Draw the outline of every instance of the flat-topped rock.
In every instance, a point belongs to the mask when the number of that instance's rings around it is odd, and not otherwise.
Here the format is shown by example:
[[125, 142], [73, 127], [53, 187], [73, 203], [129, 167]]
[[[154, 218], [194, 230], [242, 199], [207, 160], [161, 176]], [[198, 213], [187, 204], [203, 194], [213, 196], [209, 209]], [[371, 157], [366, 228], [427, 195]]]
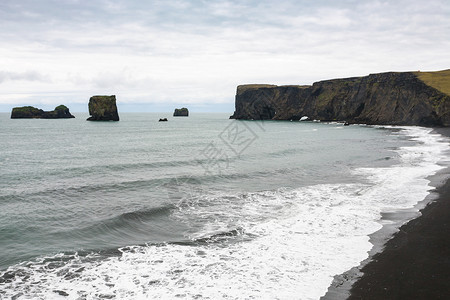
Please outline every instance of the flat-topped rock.
[[185, 117], [189, 116], [189, 112], [187, 108], [184, 107], [180, 109], [176, 108], [174, 112], [173, 116], [187, 116]]
[[46, 111], [30, 106], [16, 107], [12, 109], [11, 115], [11, 119], [29, 118], [34, 119], [50, 119], [71, 118], [75, 118], [70, 112], [68, 108], [64, 105], [59, 105], [52, 111]]
[[89, 121], [119, 121], [119, 117], [116, 102], [116, 98], [114, 94], [110, 96], [94, 96], [90, 98], [89, 103], [89, 114], [92, 116], [87, 119]]

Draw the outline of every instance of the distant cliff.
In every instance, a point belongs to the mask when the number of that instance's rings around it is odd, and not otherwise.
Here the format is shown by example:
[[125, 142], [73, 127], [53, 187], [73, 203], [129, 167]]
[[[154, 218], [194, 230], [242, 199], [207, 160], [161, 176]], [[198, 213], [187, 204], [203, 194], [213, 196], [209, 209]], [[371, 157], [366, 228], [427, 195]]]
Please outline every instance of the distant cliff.
[[63, 105], [59, 105], [52, 111], [46, 111], [31, 106], [17, 107], [13, 108], [11, 114], [11, 119], [29, 118], [38, 119], [48, 119], [71, 118], [75, 118], [70, 112], [68, 108]]
[[305, 116], [309, 118], [324, 121], [341, 121], [351, 123], [404, 125], [439, 126], [450, 126], [450, 70], [436, 72], [392, 72], [368, 75], [370, 76], [329, 80], [317, 82], [310, 86], [240, 85], [237, 89], [234, 114], [230, 117], [235, 119], [274, 120], [298, 120]]

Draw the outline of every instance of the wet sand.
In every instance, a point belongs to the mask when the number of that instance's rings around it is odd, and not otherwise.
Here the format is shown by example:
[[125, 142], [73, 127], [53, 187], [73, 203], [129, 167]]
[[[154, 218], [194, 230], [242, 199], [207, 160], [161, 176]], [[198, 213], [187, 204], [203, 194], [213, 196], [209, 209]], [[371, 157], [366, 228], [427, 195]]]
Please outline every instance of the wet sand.
[[[373, 259], [361, 269], [364, 275], [351, 286], [349, 299], [450, 299], [450, 179], [444, 184], [436, 189], [437, 198], [421, 210], [421, 216], [402, 226], [392, 239], [387, 242], [383, 251], [374, 255]], [[450, 137], [450, 128], [436, 129], [436, 131]], [[441, 176], [449, 178], [449, 172], [448, 168]]]
[[[396, 226], [385, 226], [379, 231], [371, 235], [370, 240], [375, 245], [369, 253], [370, 257], [361, 263], [361, 265], [335, 277], [326, 294], [320, 299], [324, 300], [347, 299], [384, 299], [450, 299], [450, 163], [446, 162], [447, 168], [429, 178], [432, 186], [439, 187], [431, 193], [423, 203], [418, 203], [417, 208], [421, 211], [407, 210], [390, 215], [383, 214], [382, 218], [395, 221], [397, 219], [412, 219], [400, 227]], [[450, 128], [439, 128], [434, 131], [450, 138]]]

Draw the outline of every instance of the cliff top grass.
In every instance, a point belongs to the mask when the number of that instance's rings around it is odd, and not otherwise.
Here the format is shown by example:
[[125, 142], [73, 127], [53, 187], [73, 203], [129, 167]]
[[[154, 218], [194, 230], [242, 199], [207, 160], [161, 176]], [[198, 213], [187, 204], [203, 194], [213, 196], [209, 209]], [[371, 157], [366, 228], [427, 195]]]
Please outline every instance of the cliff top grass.
[[415, 75], [426, 84], [450, 96], [450, 69], [446, 70], [431, 72], [414, 72]]
[[282, 85], [279, 87], [292, 87], [304, 89], [311, 87], [311, 85]]
[[23, 116], [29, 116], [29, 117], [41, 115], [45, 112], [41, 109], [36, 108], [32, 106], [24, 106], [22, 107], [14, 107], [12, 110], [12, 117]]
[[237, 93], [239, 94], [244, 92], [248, 90], [263, 88], [271, 88], [276, 87], [276, 85], [268, 84], [247, 84], [243, 85], [239, 85], [237, 88]]
[[237, 88], [237, 93], [240, 94], [249, 90], [264, 88], [287, 87], [294, 87], [304, 89], [311, 87], [310, 85], [281, 85], [281, 86], [270, 84], [245, 84], [243, 85], [239, 85]]
[[56, 107], [55, 108], [54, 110], [56, 111], [61, 110], [64, 110], [62, 111], [69, 109], [64, 105], [60, 105]]
[[18, 111], [24, 111], [39, 110], [39, 109], [32, 106], [25, 106], [21, 107], [14, 107], [13, 110]]

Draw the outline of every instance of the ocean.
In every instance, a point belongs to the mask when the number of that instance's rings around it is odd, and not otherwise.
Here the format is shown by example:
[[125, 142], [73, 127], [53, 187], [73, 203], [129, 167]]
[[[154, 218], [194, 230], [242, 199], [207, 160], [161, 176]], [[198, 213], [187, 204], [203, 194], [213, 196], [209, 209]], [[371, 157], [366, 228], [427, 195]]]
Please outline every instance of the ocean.
[[[354, 267], [367, 258], [372, 246], [369, 236], [386, 225], [407, 220], [382, 219], [380, 215], [413, 208], [427, 196], [433, 188], [427, 178], [444, 167], [438, 163], [448, 157], [449, 141], [428, 128], [354, 125], [344, 126], [338, 123], [228, 120], [229, 114], [192, 114], [188, 117], [174, 117], [161, 113], [122, 113], [120, 122], [86, 122], [86, 114], [75, 114], [75, 119], [44, 120], [12, 119], [4, 112], [0, 117], [0, 299], [318, 299], [325, 294], [334, 277]], [[169, 122], [157, 122], [161, 117], [168, 117]]]

